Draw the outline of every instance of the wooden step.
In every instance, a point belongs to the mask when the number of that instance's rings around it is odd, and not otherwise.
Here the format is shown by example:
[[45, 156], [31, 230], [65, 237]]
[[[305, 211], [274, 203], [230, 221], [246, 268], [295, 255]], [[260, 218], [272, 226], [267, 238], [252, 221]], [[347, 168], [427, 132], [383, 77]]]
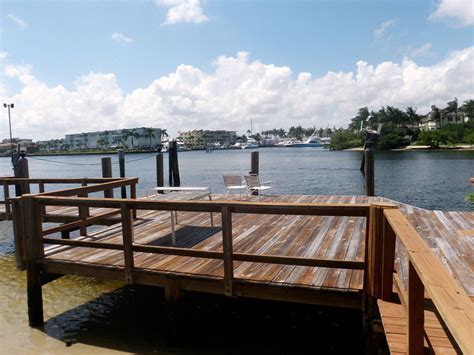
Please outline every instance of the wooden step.
[[[407, 347], [407, 315], [404, 307], [400, 304], [379, 300], [377, 301], [390, 353], [394, 355], [408, 354]], [[424, 314], [425, 320], [424, 326], [425, 334], [425, 353], [438, 354], [462, 354], [449, 335], [449, 333], [439, 320], [435, 312], [431, 311], [425, 310]]]

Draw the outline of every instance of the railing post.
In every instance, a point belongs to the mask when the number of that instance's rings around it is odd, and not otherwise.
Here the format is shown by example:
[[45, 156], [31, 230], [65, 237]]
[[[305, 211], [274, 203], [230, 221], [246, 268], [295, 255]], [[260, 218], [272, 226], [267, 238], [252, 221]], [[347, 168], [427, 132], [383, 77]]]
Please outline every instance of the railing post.
[[424, 354], [424, 286], [410, 260], [409, 265], [408, 294], [408, 333], [407, 331], [408, 354], [413, 355], [420, 355]]
[[30, 195], [24, 195], [20, 202], [22, 210], [22, 219], [21, 223], [24, 228], [24, 234], [27, 277], [27, 297], [29, 324], [33, 327], [44, 324], [43, 311], [41, 275], [41, 271], [38, 262], [44, 255], [44, 246], [42, 242], [41, 229], [41, 214], [34, 202], [34, 196]]
[[[38, 183], [38, 187], [39, 193], [44, 193], [45, 191], [45, 185], [43, 181], [41, 181]], [[46, 213], [46, 206], [42, 206], [43, 215], [47, 214]]]
[[11, 214], [11, 207], [9, 199], [10, 195], [9, 194], [9, 186], [8, 182], [4, 182], [3, 185], [4, 194], [5, 208], [5, 212], [7, 215], [8, 218], [8, 214]]
[[232, 230], [232, 215], [231, 210], [227, 207], [222, 207], [221, 214], [222, 212], [222, 235], [223, 241], [224, 275], [224, 279], [225, 295], [229, 296], [233, 296], [233, 281], [234, 277], [233, 262], [233, 253]]
[[[125, 176], [125, 155], [123, 149], [119, 149], [118, 151], [119, 169], [119, 173], [121, 178], [124, 178]], [[121, 189], [121, 198], [125, 199], [126, 197], [127, 199], [126, 192], [126, 186], [122, 186]]]
[[389, 222], [385, 216], [383, 216], [383, 231], [382, 240], [383, 244], [382, 255], [382, 262], [381, 299], [385, 301], [390, 301], [392, 296], [393, 288], [393, 277], [395, 256], [396, 240], [396, 236]]
[[[137, 197], [136, 188], [136, 184], [134, 181], [130, 186], [130, 198], [132, 199], [136, 199]], [[135, 208], [132, 208], [132, 211], [133, 219], [136, 219], [137, 217], [137, 212]]]
[[384, 209], [395, 208], [397, 206], [389, 203], [377, 202], [370, 205], [370, 221], [368, 238], [367, 259], [367, 280], [368, 294], [369, 296], [377, 299], [381, 298], [382, 292], [382, 282], [384, 249]]
[[134, 282], [133, 273], [134, 266], [133, 247], [133, 216], [132, 211], [126, 204], [122, 204], [121, 207], [122, 229], [123, 240], [124, 256], [124, 260], [125, 278], [127, 283], [131, 284]]
[[[79, 205], [78, 209], [79, 219], [83, 221], [85, 221], [89, 215], [89, 210], [88, 206]], [[85, 223], [80, 226], [80, 235], [83, 236], [87, 236], [87, 226]], [[89, 195], [86, 193], [82, 193], [78, 194], [78, 197], [86, 197]], [[85, 179], [84, 178], [81, 184], [83, 186], [87, 186], [87, 180]]]

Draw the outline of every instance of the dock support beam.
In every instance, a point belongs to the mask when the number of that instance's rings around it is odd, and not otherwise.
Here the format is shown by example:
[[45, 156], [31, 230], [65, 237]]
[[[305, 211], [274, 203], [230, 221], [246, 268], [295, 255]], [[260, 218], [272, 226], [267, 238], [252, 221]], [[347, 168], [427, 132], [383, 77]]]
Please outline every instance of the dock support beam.
[[43, 309], [42, 292], [41, 277], [39, 269], [37, 264], [33, 262], [28, 262], [27, 269], [27, 297], [28, 311], [29, 325], [32, 327], [40, 326], [44, 324]]

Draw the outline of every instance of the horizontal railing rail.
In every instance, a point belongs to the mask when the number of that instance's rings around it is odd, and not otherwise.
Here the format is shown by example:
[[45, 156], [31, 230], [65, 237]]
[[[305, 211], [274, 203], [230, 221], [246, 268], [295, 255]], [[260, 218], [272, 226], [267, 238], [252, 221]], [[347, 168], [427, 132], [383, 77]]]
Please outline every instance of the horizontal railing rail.
[[[379, 298], [389, 301], [395, 281], [395, 286], [402, 304], [405, 308], [407, 313], [407, 334], [408, 354], [424, 354], [424, 338], [425, 334], [424, 321], [425, 294], [430, 298], [438, 313], [459, 347], [466, 355], [474, 349], [474, 305], [464, 289], [446, 269], [402, 212], [396, 209], [384, 209], [380, 224], [382, 230], [380, 241], [383, 247], [381, 278], [381, 285]], [[401, 279], [395, 271], [394, 264], [395, 246], [397, 240], [406, 250], [408, 257], [408, 287], [406, 287]]]
[[30, 191], [30, 186], [33, 185], [38, 184], [38, 192], [41, 194], [45, 194], [54, 193], [61, 194], [60, 191], [69, 191], [72, 189], [59, 190], [46, 192], [45, 189], [46, 185], [79, 184], [86, 186], [89, 184], [100, 184], [116, 182], [125, 180], [125, 178], [92, 178], [88, 177], [80, 178], [28, 178], [6, 177], [0, 177], [0, 183], [3, 187], [3, 200], [0, 200], [0, 205], [5, 205], [5, 212], [8, 218], [12, 213], [11, 200], [16, 197], [10, 197], [10, 186], [14, 186], [18, 185], [23, 186], [23, 190]]

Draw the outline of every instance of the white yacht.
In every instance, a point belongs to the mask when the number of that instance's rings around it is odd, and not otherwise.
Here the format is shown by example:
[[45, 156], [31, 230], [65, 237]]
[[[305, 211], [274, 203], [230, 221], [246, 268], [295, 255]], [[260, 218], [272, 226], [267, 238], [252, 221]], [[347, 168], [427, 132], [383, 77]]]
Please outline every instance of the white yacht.
[[240, 147], [243, 149], [255, 149], [259, 147], [259, 145], [257, 141], [253, 138], [248, 138], [247, 142]]

